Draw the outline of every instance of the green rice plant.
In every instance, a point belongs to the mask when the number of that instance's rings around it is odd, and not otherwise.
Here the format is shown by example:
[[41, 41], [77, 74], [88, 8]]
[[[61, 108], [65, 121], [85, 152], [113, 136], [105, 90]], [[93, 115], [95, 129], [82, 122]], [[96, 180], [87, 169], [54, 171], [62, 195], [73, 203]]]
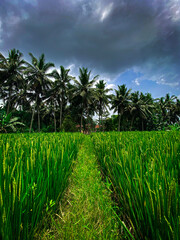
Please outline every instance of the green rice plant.
[[136, 239], [149, 239], [164, 240], [169, 239], [178, 240], [180, 235], [180, 208], [179, 204], [180, 196], [180, 141], [180, 132], [170, 131], [168, 132], [134, 132], [112, 133], [104, 133], [94, 134], [92, 137], [94, 144], [96, 154], [104, 175], [107, 176], [112, 184], [115, 198], [121, 211], [119, 211], [120, 218], [126, 225]]
[[76, 158], [78, 150], [78, 146], [81, 141], [82, 137], [80, 134], [58, 134], [60, 133], [48, 134], [41, 133], [39, 134], [1, 134], [0, 137], [0, 239], [32, 239], [36, 228], [43, 216], [49, 212], [54, 205], [56, 205], [61, 198], [65, 189], [68, 184], [68, 178], [72, 170], [72, 163]]

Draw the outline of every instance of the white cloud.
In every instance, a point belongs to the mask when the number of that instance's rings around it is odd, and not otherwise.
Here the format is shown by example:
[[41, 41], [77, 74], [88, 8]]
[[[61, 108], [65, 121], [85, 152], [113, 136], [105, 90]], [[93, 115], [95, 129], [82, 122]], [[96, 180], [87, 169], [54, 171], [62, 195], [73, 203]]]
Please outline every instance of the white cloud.
[[134, 67], [133, 69], [135, 73], [140, 73], [143, 75], [139, 78], [135, 79], [135, 84], [139, 86], [140, 81], [146, 80], [150, 80], [155, 82], [160, 85], [166, 85], [171, 87], [175, 87], [180, 86], [179, 75], [176, 70], [175, 68], [176, 67], [171, 64], [171, 58], [165, 57], [167, 58], [157, 58], [151, 59], [145, 63], [138, 67]]
[[170, 0], [168, 5], [170, 14], [172, 21], [176, 22], [179, 21], [180, 21], [180, 0]]
[[172, 87], [174, 87], [179, 86], [179, 82], [168, 82], [163, 78], [161, 78], [156, 81], [157, 84], [166, 85]]
[[111, 12], [113, 7], [113, 3], [110, 3], [109, 5], [105, 7], [101, 13], [100, 21], [103, 22], [105, 18], [106, 19], [108, 17]]
[[137, 86], [139, 86], [140, 85], [139, 78], [136, 78], [134, 81]]
[[75, 68], [75, 64], [71, 64], [67, 66], [67, 69], [70, 69], [72, 72]]
[[117, 86], [114, 84], [107, 84], [106, 87], [106, 89], [110, 88], [108, 89], [112, 88], [113, 89]]

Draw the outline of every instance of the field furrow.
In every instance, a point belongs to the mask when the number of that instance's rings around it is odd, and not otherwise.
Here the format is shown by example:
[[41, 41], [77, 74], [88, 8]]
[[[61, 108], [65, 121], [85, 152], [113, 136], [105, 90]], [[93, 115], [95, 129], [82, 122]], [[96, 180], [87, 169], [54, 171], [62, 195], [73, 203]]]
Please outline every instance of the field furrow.
[[93, 148], [91, 140], [89, 136], [86, 136], [78, 154], [77, 162], [74, 170], [71, 176], [70, 181], [71, 182], [69, 188], [65, 197], [61, 204], [60, 210], [55, 220], [54, 219], [50, 229], [45, 232], [42, 236], [42, 239], [64, 239], [80, 239], [78, 240], [97, 239], [107, 240], [114, 239], [120, 239], [118, 221], [111, 198], [111, 193], [107, 185], [104, 184], [101, 179], [101, 174], [99, 170], [97, 165], [96, 158], [93, 152]]

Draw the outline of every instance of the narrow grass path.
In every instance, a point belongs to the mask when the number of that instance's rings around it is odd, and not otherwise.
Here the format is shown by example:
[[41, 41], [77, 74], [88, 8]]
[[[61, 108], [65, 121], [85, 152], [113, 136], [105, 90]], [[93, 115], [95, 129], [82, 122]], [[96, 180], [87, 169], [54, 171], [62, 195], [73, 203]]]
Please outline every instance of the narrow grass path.
[[101, 181], [101, 174], [98, 168], [95, 156], [93, 152], [93, 148], [90, 136], [86, 136], [82, 145], [79, 152], [77, 162], [74, 170], [70, 180], [70, 185], [65, 197], [61, 205], [59, 214], [56, 214], [57, 218], [53, 221], [53, 225], [50, 230], [47, 231], [43, 234], [42, 239], [74, 239], [81, 240], [98, 239], [109, 240], [120, 239], [118, 231], [118, 222], [116, 218], [116, 215], [113, 209], [110, 190], [106, 188], [108, 187]]

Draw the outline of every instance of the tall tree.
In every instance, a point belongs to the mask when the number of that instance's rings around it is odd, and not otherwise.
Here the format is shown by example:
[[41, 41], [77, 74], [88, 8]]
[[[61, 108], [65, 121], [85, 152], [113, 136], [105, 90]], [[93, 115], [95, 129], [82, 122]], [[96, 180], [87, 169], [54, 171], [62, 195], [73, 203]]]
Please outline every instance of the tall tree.
[[152, 114], [155, 107], [154, 104], [153, 99], [150, 93], [143, 94], [141, 91], [140, 98], [142, 100], [144, 108], [145, 117], [144, 118], [144, 113], [143, 115], [140, 111], [139, 116], [141, 120], [142, 131], [144, 130], [144, 126], [145, 120], [146, 120], [151, 117]]
[[142, 130], [144, 130], [144, 126], [143, 122], [148, 116], [152, 114], [152, 108], [154, 107], [152, 103], [151, 104], [151, 100], [150, 96], [147, 97], [141, 93], [140, 95], [139, 91], [137, 91], [133, 93], [132, 92], [131, 97], [130, 112], [132, 116], [130, 130], [132, 130], [133, 123], [135, 118], [138, 117], [141, 119], [142, 125]]
[[99, 81], [96, 85], [96, 91], [97, 99], [96, 104], [99, 116], [99, 129], [101, 129], [101, 127], [100, 127], [102, 123], [102, 117], [104, 110], [107, 110], [109, 102], [110, 98], [111, 100], [112, 95], [108, 95], [108, 92], [112, 90], [113, 89], [110, 89], [106, 88], [106, 82], [105, 84], [104, 80], [99, 80]]
[[89, 116], [89, 107], [93, 102], [96, 97], [95, 89], [93, 88], [93, 84], [94, 84], [98, 77], [98, 75], [97, 75], [91, 79], [91, 71], [88, 71], [88, 68], [86, 68], [82, 67], [84, 68], [79, 68], [79, 81], [75, 79], [74, 78], [75, 84], [74, 89], [74, 100], [80, 105], [81, 109], [81, 116], [80, 131], [82, 130], [83, 120], [83, 116], [86, 112], [88, 118]]
[[[155, 100], [158, 100], [157, 104], [158, 105], [156, 106], [160, 108], [160, 114], [162, 115], [162, 119], [165, 126], [166, 125], [171, 124], [171, 115], [173, 108], [174, 110], [175, 105], [175, 101], [176, 97], [174, 95], [170, 97], [169, 93], [168, 95], [167, 93], [165, 97], [162, 97]], [[158, 108], [157, 109], [158, 112]]]
[[120, 131], [121, 125], [121, 119], [125, 111], [128, 111], [130, 102], [130, 95], [131, 89], [128, 90], [125, 84], [121, 85], [118, 85], [118, 90], [115, 89], [115, 94], [112, 99], [112, 105], [111, 109], [114, 109], [114, 112], [118, 112], [118, 131]]
[[51, 84], [51, 88], [49, 89], [44, 97], [45, 101], [45, 104], [43, 117], [45, 117], [47, 115], [51, 115], [51, 114], [53, 115], [54, 123], [54, 130], [56, 133], [57, 129], [56, 119], [57, 105], [57, 95], [55, 82], [52, 82]]
[[27, 67], [26, 72], [29, 83], [29, 89], [31, 92], [30, 97], [32, 101], [35, 101], [35, 103], [34, 107], [32, 111], [32, 116], [31, 120], [30, 129], [29, 131], [31, 132], [33, 122], [34, 118], [35, 110], [37, 110], [38, 120], [38, 130], [40, 133], [40, 107], [42, 103], [43, 96], [50, 87], [51, 85], [51, 80], [47, 77], [51, 76], [50, 72], [48, 75], [48, 70], [53, 67], [54, 67], [54, 64], [50, 62], [46, 63], [45, 62], [45, 55], [43, 54], [39, 57], [39, 61], [38, 59], [34, 57], [32, 53], [29, 53], [29, 56], [30, 54], [32, 60], [32, 64], [27, 63]]
[[[25, 68], [24, 63], [25, 65], [25, 62], [22, 58], [22, 54], [19, 50], [13, 49], [9, 52], [8, 58], [4, 57], [0, 52], [0, 78], [1, 94], [4, 98], [5, 105], [7, 110], [6, 111], [8, 115], [10, 111], [11, 111], [13, 106], [12, 95], [17, 96], [18, 92], [21, 87], [23, 80], [22, 74]], [[1, 92], [4, 91], [4, 93]]]
[[70, 69], [66, 69], [62, 66], [60, 66], [60, 73], [56, 70], [55, 69], [52, 73], [52, 75], [55, 79], [54, 87], [53, 91], [55, 95], [56, 93], [56, 98], [60, 108], [59, 121], [59, 129], [61, 130], [62, 123], [62, 119], [63, 107], [67, 102], [68, 85], [70, 81], [70, 80], [74, 79], [73, 77], [69, 75], [69, 73]]
[[180, 116], [180, 101], [177, 97], [176, 100], [175, 104], [172, 105], [170, 110], [170, 114], [171, 122], [174, 123], [179, 122]]

